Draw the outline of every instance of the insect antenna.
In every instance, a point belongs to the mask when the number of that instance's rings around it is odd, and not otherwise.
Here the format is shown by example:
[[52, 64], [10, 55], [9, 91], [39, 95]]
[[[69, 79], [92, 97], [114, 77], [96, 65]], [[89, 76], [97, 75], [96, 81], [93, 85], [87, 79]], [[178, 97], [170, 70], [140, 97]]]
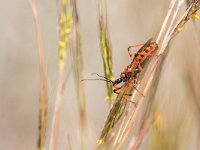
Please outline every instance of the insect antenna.
[[87, 80], [99, 80], [108, 82], [115, 83], [113, 81], [104, 79], [96, 78], [94, 79], [82, 79], [81, 82]]
[[96, 75], [103, 78], [108, 81], [114, 83], [113, 81], [109, 79], [104, 76], [100, 75], [96, 73], [91, 73], [92, 75]]
[[[82, 79], [81, 82], [87, 80], [99, 80], [108, 82], [115, 83], [113, 81], [107, 78], [96, 73], [92, 73], [92, 75], [96, 75], [101, 78], [89, 79]], [[104, 79], [101, 79], [102, 78]]]

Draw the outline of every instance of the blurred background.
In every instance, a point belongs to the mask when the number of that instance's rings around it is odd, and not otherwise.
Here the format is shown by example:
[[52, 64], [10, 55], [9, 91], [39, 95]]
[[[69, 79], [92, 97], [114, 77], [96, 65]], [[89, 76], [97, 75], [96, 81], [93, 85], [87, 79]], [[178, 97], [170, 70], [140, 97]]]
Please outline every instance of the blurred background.
[[[16, 1], [2, 1], [0, 9], [1, 22], [0, 35], [0, 120], [0, 149], [5, 150], [31, 150], [36, 149], [39, 108], [39, 68], [35, 26], [30, 6], [28, 1], [14, 0]], [[177, 133], [170, 128], [169, 136], [174, 140], [180, 136], [184, 139], [179, 149], [198, 149], [197, 144], [200, 138], [199, 125], [200, 117], [199, 117], [200, 97], [199, 92], [195, 90], [200, 88], [200, 42], [199, 33], [200, 21], [196, 21], [194, 26], [193, 21], [188, 21], [187, 28], [175, 37], [171, 43], [170, 52], [165, 61], [162, 70], [155, 101], [159, 104], [160, 112], [165, 119], [166, 124], [176, 120], [181, 133], [176, 138], [172, 135]], [[169, 1], [145, 0], [111, 0], [107, 2], [107, 13], [110, 36], [112, 42], [114, 73], [115, 78], [118, 78], [125, 65], [130, 63], [129, 57], [127, 51], [127, 47], [134, 44], [144, 43], [151, 37], [156, 37], [160, 29], [168, 8]], [[48, 106], [46, 144], [48, 148], [52, 117], [55, 101], [58, 78], [58, 14], [56, 1], [44, 1], [36, 1], [40, 21], [42, 29], [43, 43], [45, 62], [45, 68], [47, 80]], [[91, 73], [95, 72], [104, 75], [98, 36], [98, 27], [96, 1], [86, 0], [83, 1], [77, 0], [77, 7], [80, 21], [81, 43], [83, 53], [84, 65], [84, 78], [92, 78]], [[105, 99], [107, 93], [105, 83], [98, 81], [89, 81], [85, 83], [87, 119], [88, 119], [88, 149], [94, 149], [96, 142], [99, 137], [106, 118], [109, 112], [109, 106]], [[58, 150], [62, 150], [66, 148], [69, 139], [73, 149], [80, 149], [80, 134], [76, 92], [75, 90], [73, 73], [71, 73], [67, 81], [61, 108], [61, 118], [58, 143]], [[71, 65], [70, 52], [67, 61], [68, 72], [72, 72]]]

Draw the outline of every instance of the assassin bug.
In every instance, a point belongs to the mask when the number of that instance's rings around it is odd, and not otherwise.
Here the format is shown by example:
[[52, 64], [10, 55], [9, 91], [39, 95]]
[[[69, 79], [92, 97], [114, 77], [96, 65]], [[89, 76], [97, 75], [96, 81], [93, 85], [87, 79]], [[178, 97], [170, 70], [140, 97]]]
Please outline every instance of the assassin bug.
[[[152, 42], [152, 38], [151, 38], [144, 44], [140, 44], [128, 47], [128, 53], [132, 61], [131, 64], [124, 68], [124, 71], [120, 74], [120, 78], [116, 79], [113, 83], [113, 88], [114, 88], [113, 92], [117, 94], [119, 94], [119, 90], [123, 87], [118, 85], [121, 84], [119, 83], [128, 81], [131, 77], [131, 73], [134, 73], [134, 83], [135, 85], [138, 73], [142, 72], [143, 68], [143, 66], [148, 59], [153, 56], [155, 55], [153, 54], [157, 51], [158, 47], [158, 44], [154, 42]], [[136, 47], [137, 46], [142, 46], [134, 56], [134, 59], [132, 56], [132, 52], [131, 54], [130, 48]], [[136, 89], [139, 93], [143, 95], [143, 94]]]
[[[114, 90], [113, 91], [114, 93], [119, 94], [119, 90], [123, 87], [118, 85], [122, 82], [125, 82], [129, 80], [131, 77], [133, 72], [133, 81], [135, 85], [137, 80], [137, 76], [141, 71], [142, 73], [143, 67], [145, 63], [151, 57], [155, 55], [153, 54], [157, 51], [158, 47], [158, 44], [154, 42], [152, 42], [152, 38], [151, 38], [144, 44], [140, 44], [128, 47], [128, 53], [131, 59], [131, 64], [125, 67], [123, 72], [120, 74], [120, 78], [117, 79], [113, 81], [107, 78], [96, 73], [92, 73], [102, 78], [94, 79], [84, 79], [80, 81], [87, 80], [102, 80], [107, 82], [111, 82], [113, 85]], [[130, 50], [130, 49], [138, 46], [142, 46], [134, 56], [134, 58], [133, 59], [132, 54]], [[144, 96], [140, 91], [135, 88], [140, 94]], [[126, 94], [130, 96], [132, 95], [130, 94]], [[105, 79], [100, 79], [103, 78]]]

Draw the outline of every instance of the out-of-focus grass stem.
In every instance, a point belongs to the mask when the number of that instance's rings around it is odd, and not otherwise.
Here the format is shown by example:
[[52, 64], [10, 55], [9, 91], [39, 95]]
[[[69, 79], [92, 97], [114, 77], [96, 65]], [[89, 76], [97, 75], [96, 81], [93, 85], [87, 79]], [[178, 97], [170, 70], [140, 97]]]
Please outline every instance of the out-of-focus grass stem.
[[75, 78], [75, 82], [77, 94], [79, 111], [80, 122], [81, 138], [81, 149], [87, 149], [87, 144], [86, 139], [88, 138], [87, 135], [87, 122], [86, 103], [85, 93], [84, 90], [85, 90], [84, 83], [82, 82], [80, 82], [83, 77], [82, 78], [83, 66], [83, 60], [81, 48], [81, 41], [80, 36], [78, 14], [76, 4], [76, 0], [70, 0], [70, 6], [72, 10], [72, 15], [73, 21], [71, 31], [70, 43], [71, 47], [72, 58], [73, 62], [72, 61], [74, 73]]
[[39, 59], [40, 75], [40, 94], [39, 99], [40, 97], [39, 115], [39, 120], [38, 135], [37, 146], [37, 150], [44, 150], [45, 148], [45, 143], [46, 137], [45, 139], [46, 129], [46, 125], [47, 107], [47, 96], [46, 81], [44, 67], [44, 60], [42, 42], [42, 34], [39, 20], [36, 6], [35, 1], [36, 0], [29, 0], [33, 15], [35, 23], [36, 29], [37, 38], [38, 54]]
[[55, 106], [53, 115], [51, 131], [49, 147], [50, 150], [56, 150], [58, 138], [58, 134], [60, 115], [60, 110], [61, 102], [63, 98], [63, 93], [65, 85], [65, 78], [64, 80], [65, 74], [65, 68], [67, 55], [69, 47], [69, 38], [71, 29], [71, 25], [73, 21], [71, 14], [71, 8], [70, 10], [68, 6], [67, 8], [68, 2], [67, 0], [61, 0], [56, 2], [58, 2], [59, 21], [58, 19], [59, 29], [58, 53], [59, 59], [58, 58], [59, 64], [59, 74], [58, 79], [57, 92], [55, 102]]
[[[101, 51], [102, 58], [104, 67], [104, 71], [105, 77], [109, 79], [114, 80], [113, 74], [112, 57], [112, 52], [111, 43], [109, 35], [107, 19], [107, 13], [106, 0], [98, 0], [97, 6], [98, 14], [99, 32], [99, 36]], [[113, 102], [114, 98], [113, 87], [111, 83], [106, 82], [107, 88], [107, 95], [108, 95], [106, 99], [110, 102]]]

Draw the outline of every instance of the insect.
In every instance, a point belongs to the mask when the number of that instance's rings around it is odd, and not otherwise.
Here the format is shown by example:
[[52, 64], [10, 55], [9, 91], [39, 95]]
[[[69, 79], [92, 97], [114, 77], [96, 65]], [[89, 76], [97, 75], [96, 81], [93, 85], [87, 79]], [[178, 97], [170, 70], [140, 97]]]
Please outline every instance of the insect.
[[[157, 50], [158, 48], [158, 44], [154, 42], [152, 42], [152, 38], [151, 38], [144, 44], [140, 44], [128, 47], [128, 53], [131, 59], [131, 63], [127, 66], [125, 67], [123, 72], [121, 73], [119, 78], [113, 81], [107, 78], [96, 73], [92, 73], [100, 77], [101, 78], [95, 79], [84, 79], [80, 81], [87, 80], [102, 80], [107, 82], [111, 82], [113, 85], [113, 92], [117, 94], [121, 93], [119, 92], [122, 87], [122, 86], [119, 85], [120, 83], [128, 81], [131, 77], [133, 72], [134, 75], [133, 78], [134, 85], [135, 84], [137, 83], [137, 75], [142, 72], [144, 64], [148, 61], [150, 57], [155, 56], [154, 54]], [[134, 56], [134, 58], [133, 59], [132, 54], [130, 50], [130, 49], [138, 46], [142, 46]], [[141, 95], [144, 95], [140, 92], [135, 88]], [[126, 94], [130, 96], [132, 95], [130, 94]]]
[[[120, 74], [120, 78], [116, 79], [113, 83], [113, 88], [114, 88], [113, 92], [117, 94], [119, 94], [119, 90], [123, 87], [118, 85], [122, 82], [125, 82], [129, 80], [131, 78], [131, 74], [134, 73], [134, 83], [136, 83], [137, 77], [138, 74], [143, 71], [143, 66], [150, 57], [154, 56], [154, 54], [157, 50], [158, 48], [158, 44], [154, 42], [152, 42], [152, 38], [151, 38], [144, 44], [140, 44], [128, 47], [128, 53], [131, 59], [131, 64], [125, 67], [123, 72]], [[132, 54], [130, 50], [130, 49], [138, 46], [142, 46], [134, 56], [134, 58], [133, 59]], [[142, 93], [141, 93], [136, 89], [139, 93], [143, 95]]]

